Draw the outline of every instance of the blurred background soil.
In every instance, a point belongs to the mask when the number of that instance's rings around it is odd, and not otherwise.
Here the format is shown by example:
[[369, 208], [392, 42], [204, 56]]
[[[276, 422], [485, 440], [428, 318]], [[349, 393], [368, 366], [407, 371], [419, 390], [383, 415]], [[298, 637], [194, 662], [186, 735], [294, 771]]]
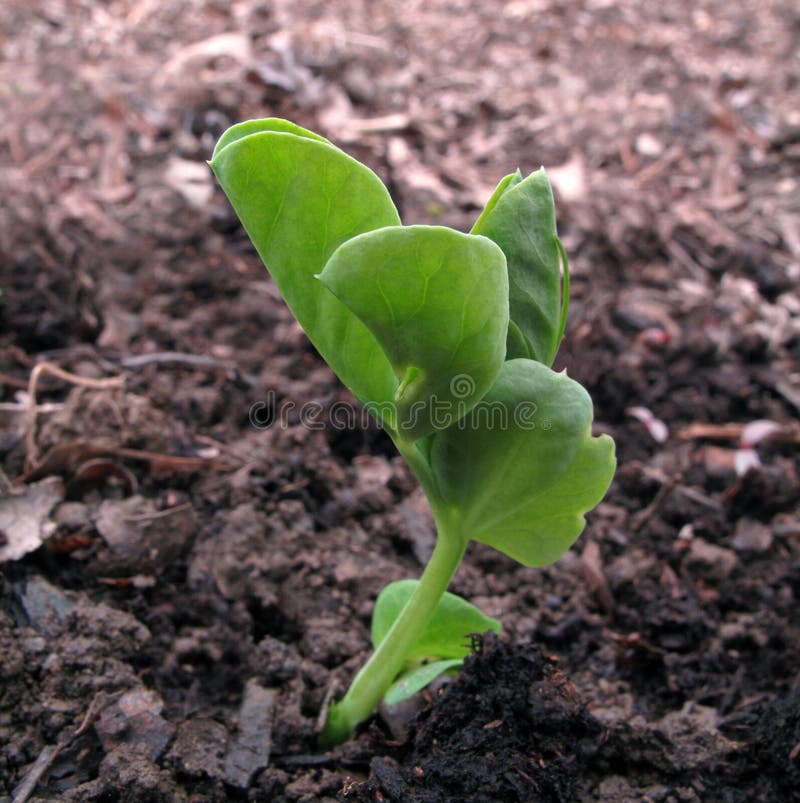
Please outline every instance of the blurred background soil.
[[[410, 0], [406, 3], [221, 0], [5, 0], [0, 7], [0, 568], [0, 800], [786, 801], [800, 799], [800, 427], [800, 10], [792, 0], [676, 2]], [[504, 640], [485, 642], [458, 681], [424, 695], [408, 734], [395, 714], [374, 718], [349, 745], [324, 755], [315, 746], [316, 719], [329, 691], [341, 689], [366, 656], [372, 601], [386, 581], [418, 575], [432, 547], [433, 526], [411, 475], [377, 427], [304, 427], [298, 408], [318, 402], [322, 421], [335, 402], [349, 399], [292, 320], [205, 164], [218, 135], [233, 122], [262, 116], [285, 116], [326, 136], [373, 168], [387, 183], [406, 223], [438, 223], [468, 229], [501, 175], [545, 165], [555, 188], [560, 232], [572, 261], [572, 307], [559, 363], [594, 396], [597, 430], [615, 436], [620, 463], [615, 483], [575, 548], [553, 567], [532, 571], [473, 544], [452, 587], [504, 622]]]

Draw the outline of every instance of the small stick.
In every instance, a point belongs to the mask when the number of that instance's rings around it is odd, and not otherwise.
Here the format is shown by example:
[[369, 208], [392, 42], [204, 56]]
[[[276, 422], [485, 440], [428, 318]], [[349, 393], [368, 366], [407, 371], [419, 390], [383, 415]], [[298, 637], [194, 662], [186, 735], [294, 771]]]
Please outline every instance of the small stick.
[[124, 692], [120, 690], [109, 694], [101, 689], [93, 698], [80, 725], [73, 734], [73, 738], [81, 735], [87, 731], [97, 718], [100, 713], [109, 705], [115, 702], [122, 696]]
[[12, 803], [25, 803], [34, 791], [39, 782], [55, 760], [63, 748], [63, 744], [56, 745], [48, 745], [43, 748], [36, 761], [23, 780], [14, 791], [12, 799]]
[[176, 456], [143, 450], [120, 447], [111, 447], [106, 450], [108, 454], [130, 459], [149, 463], [152, 467], [162, 464], [176, 470], [184, 470], [188, 471], [199, 470], [206, 468], [229, 468], [229, 466], [221, 461], [211, 458], [183, 456]]
[[634, 533], [638, 533], [644, 526], [660, 509], [668, 497], [675, 489], [679, 481], [678, 475], [673, 475], [665, 480], [660, 487], [652, 501], [648, 506], [633, 517], [631, 521], [631, 529]]
[[[674, 432], [675, 437], [682, 440], [692, 440], [701, 439], [739, 441], [747, 424], [734, 423], [718, 424], [695, 423]], [[800, 444], [800, 428], [790, 426], [786, 426], [764, 437], [765, 440], [794, 444]]]
[[239, 367], [234, 361], [217, 358], [211, 356], [177, 352], [157, 352], [145, 354], [128, 356], [120, 359], [120, 363], [123, 368], [132, 369], [140, 368], [152, 364], [165, 364], [182, 365], [194, 368], [223, 368], [230, 377], [241, 376], [241, 371]]
[[123, 517], [125, 521], [134, 523], [154, 520], [167, 517], [186, 510], [191, 509], [192, 505], [190, 502], [186, 502], [154, 513]]
[[65, 132], [53, 140], [44, 150], [30, 158], [21, 168], [26, 177], [29, 177], [41, 169], [45, 167], [59, 155], [71, 142], [71, 137]]
[[36, 390], [40, 376], [46, 373], [53, 375], [71, 384], [98, 389], [103, 389], [122, 386], [124, 379], [120, 377], [114, 377], [103, 379], [96, 379], [78, 376], [62, 369], [53, 363], [47, 362], [41, 362], [34, 367], [31, 373], [27, 387], [28, 397], [28, 405], [25, 442], [26, 446], [25, 468], [30, 471], [36, 463], [36, 444], [35, 440], [37, 411], [36, 398]]
[[61, 741], [55, 745], [48, 745], [44, 747], [36, 761], [23, 780], [16, 788], [13, 794], [12, 803], [24, 803], [28, 800], [47, 771], [63, 749], [69, 745], [75, 738], [85, 733], [106, 705], [117, 700], [122, 694], [121, 690], [110, 695], [103, 691], [99, 691], [93, 698], [79, 727], [73, 732], [72, 736]]
[[208, 469], [229, 470], [232, 466], [217, 459], [201, 457], [178, 456], [110, 445], [104, 443], [78, 440], [55, 446], [37, 463], [21, 475], [17, 481], [27, 482], [44, 476], [48, 473], [59, 473], [66, 470], [73, 470], [77, 464], [83, 461], [104, 456], [113, 456], [148, 463], [152, 469], [167, 467], [175, 471], [192, 471]]
[[[0, 412], [28, 414], [29, 408], [28, 403], [0, 402]], [[64, 403], [43, 403], [36, 406], [36, 413], [51, 413], [63, 409]]]
[[28, 382], [26, 380], [18, 378], [4, 372], [0, 372], [0, 384], [9, 385], [9, 386], [27, 390], [28, 386]]

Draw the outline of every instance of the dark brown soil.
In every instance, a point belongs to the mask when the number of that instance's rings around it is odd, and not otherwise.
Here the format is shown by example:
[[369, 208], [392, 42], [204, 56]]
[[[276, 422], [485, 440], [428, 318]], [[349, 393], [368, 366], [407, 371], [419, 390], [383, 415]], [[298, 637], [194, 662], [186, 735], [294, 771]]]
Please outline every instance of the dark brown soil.
[[[557, 2], [341, 2], [5, 0], [0, 11], [0, 463], [9, 481], [0, 502], [0, 698], [0, 801], [727, 801], [800, 801], [800, 295], [800, 58], [800, 13], [792, 0], [757, 3]], [[382, 174], [407, 222], [437, 222], [467, 229], [500, 175], [546, 164], [557, 191], [560, 228], [572, 260], [573, 304], [559, 365], [587, 386], [596, 404], [596, 428], [616, 438], [620, 471], [575, 548], [552, 568], [529, 571], [485, 547], [472, 545], [452, 587], [504, 622], [503, 638], [482, 641], [461, 676], [417, 700], [407, 732], [396, 716], [375, 716], [347, 745], [326, 754], [316, 749], [315, 724], [329, 693], [342, 689], [367, 654], [371, 603], [384, 583], [418, 575], [433, 545], [432, 524], [412, 477], [377, 427], [334, 424], [329, 411], [347, 397], [287, 312], [203, 162], [224, 127], [242, 118], [282, 115], [325, 134]], [[755, 446], [759, 464], [737, 474], [743, 426], [763, 419], [778, 429]], [[666, 440], [630, 412], [644, 407], [668, 428]]]

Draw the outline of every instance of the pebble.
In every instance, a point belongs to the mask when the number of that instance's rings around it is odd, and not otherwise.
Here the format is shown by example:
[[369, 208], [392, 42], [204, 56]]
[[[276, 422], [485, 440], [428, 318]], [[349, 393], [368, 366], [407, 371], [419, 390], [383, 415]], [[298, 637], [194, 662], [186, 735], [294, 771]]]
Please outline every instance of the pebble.
[[275, 691], [260, 686], [254, 679], [247, 682], [238, 717], [238, 735], [229, 748], [225, 759], [224, 772], [227, 783], [242, 789], [248, 788], [252, 778], [257, 772], [267, 767], [270, 755], [272, 730], [275, 708]]
[[171, 566], [193, 533], [194, 521], [193, 513], [189, 508], [175, 507], [174, 512], [157, 510], [152, 501], [137, 494], [124, 500], [106, 499], [99, 506], [94, 524], [113, 555], [113, 566], [139, 574], [142, 568], [157, 573]]
[[654, 158], [658, 157], [664, 152], [664, 144], [652, 134], [647, 132], [643, 132], [637, 136], [635, 143], [635, 147], [638, 153], [644, 156]]
[[143, 753], [152, 760], [158, 758], [166, 747], [174, 731], [174, 726], [160, 716], [163, 706], [163, 701], [155, 691], [140, 687], [126, 692], [115, 702], [103, 709], [94, 726], [96, 732], [104, 749], [108, 753], [123, 744], [138, 745]]
[[731, 574], [738, 564], [738, 558], [734, 551], [708, 542], [699, 538], [694, 538], [691, 542], [685, 561], [689, 566], [703, 569], [718, 579], [725, 579]]
[[75, 604], [68, 596], [41, 577], [34, 576], [25, 580], [14, 583], [12, 587], [19, 604], [19, 612], [15, 617], [19, 626], [29, 625], [45, 636], [52, 637], [60, 635], [64, 630], [68, 613], [74, 608]]
[[180, 725], [175, 741], [168, 754], [168, 758], [176, 767], [178, 771], [195, 778], [204, 776], [219, 780], [224, 777], [223, 762], [226, 753], [228, 734], [225, 726], [214, 720], [203, 717], [197, 717], [184, 722]]
[[87, 505], [81, 502], [64, 502], [57, 507], [53, 516], [54, 520], [58, 526], [71, 531], [77, 531], [91, 528], [91, 523], [89, 511]]
[[742, 518], [737, 523], [731, 543], [736, 551], [762, 554], [768, 552], [773, 544], [773, 537], [771, 529], [767, 526], [755, 520], [747, 518]]

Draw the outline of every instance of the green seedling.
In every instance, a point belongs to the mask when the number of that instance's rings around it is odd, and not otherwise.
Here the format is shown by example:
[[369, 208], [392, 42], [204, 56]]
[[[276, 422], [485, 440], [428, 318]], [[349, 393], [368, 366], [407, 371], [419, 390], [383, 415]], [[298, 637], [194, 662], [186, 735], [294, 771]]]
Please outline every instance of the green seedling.
[[387, 695], [390, 703], [415, 692], [440, 673], [457, 668], [468, 650], [468, 633], [500, 629], [498, 624], [446, 590], [471, 540], [486, 543], [530, 568], [553, 563], [574, 543], [585, 525], [584, 514], [602, 500], [615, 470], [614, 443], [608, 436], [591, 437], [592, 401], [583, 387], [551, 366], [564, 332], [568, 302], [568, 263], [557, 234], [552, 191], [543, 169], [524, 178], [519, 171], [502, 179], [469, 235], [439, 226], [403, 226], [386, 188], [374, 173], [318, 135], [280, 119], [247, 121], [228, 130], [217, 144], [210, 164], [285, 300], [323, 358], [388, 433], [418, 479], [429, 502], [438, 532], [433, 555], [419, 580], [389, 585], [378, 599], [373, 626], [374, 651], [342, 699], [331, 706], [320, 738], [326, 746], [344, 741]]
[[[414, 644], [407, 654], [404, 666], [400, 674], [383, 697], [384, 702], [391, 705], [401, 702], [424, 688], [443, 673], [458, 670], [470, 651], [470, 641], [465, 637], [469, 634], [490, 631], [500, 634], [501, 628], [500, 622], [483, 614], [478, 608], [457, 595], [445, 592], [440, 599], [430, 619], [418, 634]], [[418, 580], [402, 580], [391, 583], [383, 589], [377, 598], [372, 620], [371, 633], [373, 648], [378, 649], [418, 587]]]

